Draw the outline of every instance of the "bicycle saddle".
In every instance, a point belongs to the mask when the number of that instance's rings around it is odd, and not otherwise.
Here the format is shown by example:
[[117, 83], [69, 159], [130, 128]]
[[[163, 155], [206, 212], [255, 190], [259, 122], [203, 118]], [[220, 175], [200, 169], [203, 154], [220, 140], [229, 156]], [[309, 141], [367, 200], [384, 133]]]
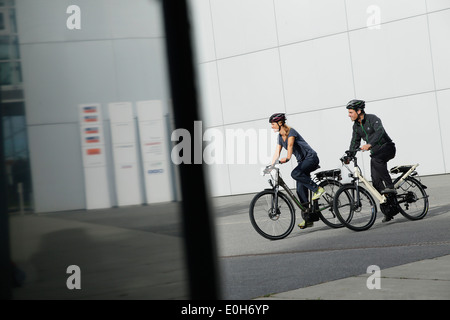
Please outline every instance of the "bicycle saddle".
[[413, 166], [414, 165], [399, 165], [401, 166], [397, 166], [391, 169], [390, 168], [390, 173], [392, 174], [405, 173], [410, 170]]
[[315, 172], [316, 177], [320, 180], [325, 177], [332, 177], [339, 176], [341, 172], [341, 169], [332, 169], [334, 170], [329, 170], [323, 171], [316, 173]]

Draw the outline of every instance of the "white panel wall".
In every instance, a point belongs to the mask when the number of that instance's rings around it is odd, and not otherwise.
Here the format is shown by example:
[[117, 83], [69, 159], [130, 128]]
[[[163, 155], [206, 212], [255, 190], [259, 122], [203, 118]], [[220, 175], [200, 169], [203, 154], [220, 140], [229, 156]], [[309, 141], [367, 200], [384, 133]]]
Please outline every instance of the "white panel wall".
[[216, 0], [210, 1], [211, 7], [211, 12], [217, 58], [223, 58], [266, 49], [277, 46], [277, 38], [275, 17], [273, 9], [273, 0]]
[[346, 31], [347, 29], [347, 22], [345, 16], [345, 0], [306, 0], [302, 1], [294, 0], [274, 0], [277, 22], [277, 26], [279, 41], [280, 45], [288, 44]]
[[[348, 148], [350, 144], [351, 136], [351, 130], [352, 122], [347, 116], [347, 111], [342, 107], [322, 110], [320, 111], [296, 114], [289, 117], [288, 121], [302, 136], [319, 155], [321, 169], [326, 170], [340, 167], [340, 163], [339, 159]], [[342, 133], [338, 134], [339, 130]]]
[[349, 0], [345, 0], [347, 9], [347, 16], [349, 29], [366, 28], [368, 21], [372, 23], [375, 12], [380, 12], [379, 18], [381, 23], [386, 23], [401, 19], [412, 17], [426, 13], [426, 4], [425, 0]]
[[[340, 167], [339, 158], [349, 146], [352, 123], [345, 108], [347, 101], [356, 98], [367, 100], [367, 112], [379, 115], [397, 146], [397, 156], [389, 165], [420, 162], [419, 172], [424, 175], [450, 173], [450, 132], [445, 124], [450, 108], [450, 43], [447, 38], [450, 33], [450, 0], [279, 0], [267, 1], [245, 0], [191, 0], [197, 47], [203, 110], [206, 128], [270, 129], [267, 119], [273, 112], [287, 112], [288, 124], [298, 130], [319, 154], [322, 170]], [[259, 191], [266, 182], [256, 175], [262, 164], [226, 164], [208, 169], [216, 179], [211, 183], [215, 196]], [[363, 170], [370, 177], [370, 158], [368, 153], [361, 155]], [[289, 180], [294, 163], [283, 167], [284, 176]]]
[[223, 116], [225, 124], [264, 118], [275, 109], [279, 110], [283, 108], [283, 94], [278, 49], [270, 49], [259, 52], [240, 56], [230, 59], [218, 60], [218, 74], [220, 86]]
[[[226, 145], [228, 158], [231, 193], [236, 194], [252, 192], [255, 186], [260, 190], [268, 187], [267, 178], [260, 176], [261, 166], [270, 162], [276, 137], [271, 130], [267, 130], [267, 120], [260, 120], [245, 123], [245, 125], [235, 124], [225, 126], [225, 130], [234, 133], [233, 139], [226, 137]], [[291, 182], [290, 171], [283, 171], [284, 177], [287, 183]], [[239, 139], [245, 140], [244, 147], [240, 147], [239, 143]], [[241, 130], [241, 134], [237, 133]]]
[[434, 89], [432, 64], [428, 33], [427, 20], [426, 16], [420, 16], [413, 19], [407, 19], [382, 25], [381, 30], [372, 30], [365, 28], [350, 32], [350, 41], [355, 82], [356, 95], [368, 101], [373, 100], [430, 91]]
[[442, 91], [437, 92], [437, 101], [439, 108], [438, 107], [439, 117], [439, 127], [441, 131], [442, 141], [441, 140], [442, 145], [446, 168], [448, 173], [450, 166], [450, 126], [447, 125], [447, 120], [450, 119], [450, 88]]
[[213, 27], [212, 22], [210, 0], [190, 0], [189, 2], [191, 10], [190, 13], [193, 21], [195, 21], [192, 27], [194, 32], [192, 34], [195, 45], [194, 44], [194, 49], [196, 52], [196, 57], [199, 62], [203, 62], [212, 61], [216, 59], [216, 51], [214, 41]]
[[432, 52], [436, 85], [436, 89], [444, 89], [450, 87], [450, 76], [449, 78], [450, 70], [450, 43], [449, 39], [450, 19], [450, 10], [446, 10], [430, 14], [429, 15], [429, 23], [430, 37]]
[[[334, 36], [326, 37], [294, 44], [280, 48], [281, 63], [283, 78], [283, 86], [286, 99], [286, 112], [289, 114], [341, 105], [350, 97], [354, 95], [348, 44], [348, 37], [344, 34], [340, 34]], [[266, 111], [265, 116], [270, 115], [274, 108]]]
[[445, 0], [426, 0], [428, 12], [429, 12], [446, 9], [450, 8], [450, 4], [449, 1]]
[[219, 84], [217, 62], [212, 62], [206, 63], [199, 65], [199, 76], [202, 78], [198, 80], [202, 83], [202, 93], [199, 97], [204, 124], [208, 127], [223, 125], [223, 117], [221, 95]]
[[[420, 163], [419, 172], [423, 174], [445, 173], [443, 150], [442, 150], [438, 111], [435, 93], [428, 93], [415, 95], [386, 100], [377, 101], [370, 104], [370, 108], [376, 110], [376, 114], [380, 117], [387, 132], [396, 144], [397, 151], [397, 155], [389, 164], [392, 166], [403, 164], [407, 164]], [[366, 174], [371, 173], [366, 170]]]

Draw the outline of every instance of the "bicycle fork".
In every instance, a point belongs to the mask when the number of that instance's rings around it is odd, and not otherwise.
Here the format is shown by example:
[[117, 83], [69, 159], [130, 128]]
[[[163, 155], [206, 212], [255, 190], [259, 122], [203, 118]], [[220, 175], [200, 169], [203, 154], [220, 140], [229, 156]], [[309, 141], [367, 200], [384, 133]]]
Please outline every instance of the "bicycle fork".
[[279, 186], [275, 186], [274, 189], [274, 195], [272, 199], [271, 209], [272, 208], [270, 215], [271, 218], [277, 215], [278, 207], [278, 196]]
[[353, 190], [352, 191], [353, 194], [351, 195], [353, 199], [352, 208], [351, 208], [353, 212], [353, 210], [357, 210], [362, 207], [360, 196], [359, 187], [359, 180], [356, 180], [355, 183], [355, 189]]

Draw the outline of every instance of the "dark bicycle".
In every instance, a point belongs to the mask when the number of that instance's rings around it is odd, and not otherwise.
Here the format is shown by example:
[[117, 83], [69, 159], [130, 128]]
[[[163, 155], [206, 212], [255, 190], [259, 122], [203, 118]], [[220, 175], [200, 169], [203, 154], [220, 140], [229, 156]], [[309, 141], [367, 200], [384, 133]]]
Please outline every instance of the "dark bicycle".
[[[263, 175], [270, 175], [269, 183], [271, 188], [266, 189], [255, 195], [251, 202], [249, 210], [250, 220], [253, 226], [258, 233], [264, 237], [271, 240], [277, 240], [285, 238], [292, 232], [296, 220], [294, 203], [301, 210], [304, 220], [307, 216], [310, 221], [318, 221], [319, 219], [332, 228], [338, 228], [343, 226], [334, 213], [333, 204], [333, 198], [335, 193], [341, 185], [341, 170], [337, 169], [319, 172], [314, 174], [314, 180], [319, 186], [324, 188], [325, 192], [319, 199], [302, 204], [282, 179], [279, 167], [279, 162], [273, 166], [266, 167], [263, 171]], [[280, 190], [280, 185], [285, 190], [286, 194]], [[309, 192], [309, 199], [312, 199], [312, 192]]]

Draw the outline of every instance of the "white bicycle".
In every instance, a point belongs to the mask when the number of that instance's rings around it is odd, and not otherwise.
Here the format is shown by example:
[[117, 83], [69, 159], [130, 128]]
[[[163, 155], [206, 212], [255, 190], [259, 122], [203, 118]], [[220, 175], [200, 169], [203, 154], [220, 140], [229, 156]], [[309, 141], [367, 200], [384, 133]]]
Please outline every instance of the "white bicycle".
[[[360, 168], [357, 163], [356, 150], [348, 151], [340, 160], [349, 171], [352, 178], [352, 182], [341, 186], [336, 192], [334, 196], [333, 203], [334, 212], [341, 223], [348, 228], [355, 231], [361, 231], [369, 229], [375, 223], [377, 212], [377, 208], [374, 197], [379, 201], [381, 211], [386, 215], [392, 217], [399, 212], [409, 220], [418, 220], [424, 218], [428, 212], [429, 206], [428, 196], [425, 190], [427, 187], [421, 183], [420, 178], [416, 170], [419, 164], [398, 166], [391, 169], [390, 174], [402, 174], [394, 180], [395, 193], [390, 193], [380, 194], [363, 176]], [[348, 166], [352, 161], [354, 165], [353, 172]]]

